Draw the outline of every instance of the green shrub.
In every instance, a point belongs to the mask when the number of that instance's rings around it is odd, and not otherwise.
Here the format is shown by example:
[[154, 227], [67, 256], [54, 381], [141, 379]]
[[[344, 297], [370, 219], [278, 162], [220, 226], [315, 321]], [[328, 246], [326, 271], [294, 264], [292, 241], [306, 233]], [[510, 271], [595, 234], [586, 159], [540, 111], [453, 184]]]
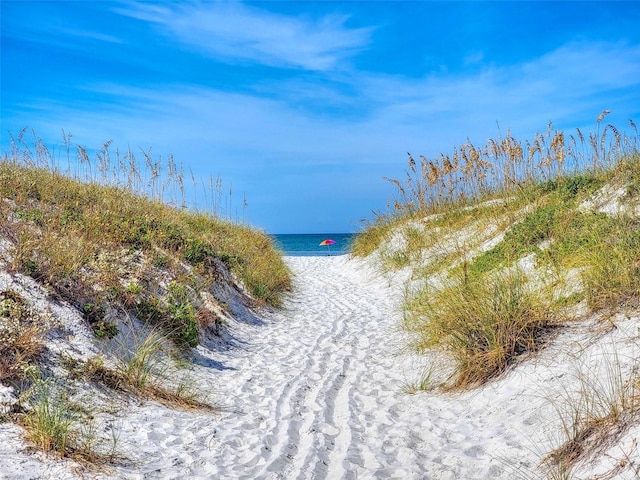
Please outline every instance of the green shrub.
[[210, 245], [206, 241], [193, 238], [187, 241], [183, 254], [186, 260], [193, 265], [202, 264], [206, 258], [214, 256], [214, 252]]
[[94, 303], [88, 302], [83, 305], [82, 310], [83, 315], [91, 327], [96, 337], [109, 339], [115, 337], [118, 333], [118, 327], [113, 323], [105, 320], [106, 309], [102, 303]]
[[115, 337], [119, 332], [118, 326], [111, 322], [102, 320], [97, 322], [96, 322], [91, 325], [93, 331], [96, 337], [103, 339], [109, 339]]
[[520, 221], [514, 224], [506, 231], [502, 240], [498, 245], [476, 257], [469, 267], [469, 274], [481, 274], [501, 266], [506, 266], [532, 251], [537, 251], [539, 243], [550, 238], [556, 226], [559, 215], [563, 213], [562, 208], [554, 204], [539, 209], [527, 215]]
[[157, 297], [154, 296], [149, 298], [142, 298], [136, 305], [135, 310], [135, 314], [140, 320], [154, 324], [161, 323], [165, 316], [165, 309]]
[[196, 310], [191, 301], [186, 286], [173, 281], [168, 288], [168, 294], [166, 304], [156, 297], [144, 298], [139, 301], [135, 308], [136, 316], [141, 320], [164, 329], [175, 341], [180, 346], [194, 347], [198, 345], [199, 339], [196, 317]]
[[543, 193], [549, 193], [554, 192], [558, 193], [563, 201], [569, 201], [579, 197], [583, 197], [594, 192], [604, 184], [604, 180], [593, 174], [582, 173], [567, 177], [558, 177], [542, 183], [538, 185], [537, 190]]

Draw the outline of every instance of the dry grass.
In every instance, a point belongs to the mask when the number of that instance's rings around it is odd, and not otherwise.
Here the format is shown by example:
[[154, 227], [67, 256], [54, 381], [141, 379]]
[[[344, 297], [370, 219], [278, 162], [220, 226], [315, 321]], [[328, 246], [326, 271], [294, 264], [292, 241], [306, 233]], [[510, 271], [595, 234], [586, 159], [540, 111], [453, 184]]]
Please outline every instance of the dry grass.
[[527, 290], [525, 277], [517, 270], [503, 273], [489, 280], [471, 281], [460, 278], [450, 282], [443, 288], [428, 287], [413, 298], [405, 316], [405, 327], [416, 335], [415, 346], [418, 350], [435, 349], [443, 352], [452, 358], [456, 366], [454, 377], [449, 384], [449, 388], [468, 388], [481, 384], [505, 371], [518, 356], [538, 350], [548, 339], [550, 331], [557, 326], [557, 315], [548, 299], [541, 293]]
[[[602, 178], [626, 166], [620, 159], [634, 157], [639, 149], [635, 122], [629, 120], [631, 134], [621, 133], [613, 124], [602, 125], [609, 112], [604, 110], [596, 120], [596, 132], [586, 135], [578, 129], [573, 135], [556, 130], [549, 124], [545, 132], [536, 134], [532, 140], [520, 141], [507, 132], [506, 136], [489, 140], [485, 146], [475, 146], [470, 141], [455, 148], [451, 154], [442, 153], [430, 159], [420, 155], [418, 161], [409, 153], [405, 180], [386, 178], [396, 186], [396, 195], [389, 203], [392, 208], [387, 214], [380, 214], [374, 223], [366, 227], [354, 243], [354, 254], [367, 255], [389, 239], [389, 233], [394, 226], [435, 214], [447, 217], [468, 207], [479, 206], [485, 201], [498, 198], [516, 200], [508, 202], [515, 210], [524, 203], [536, 201], [540, 194], [540, 185], [555, 185], [558, 179], [568, 181], [567, 189], [571, 188], [571, 180], [585, 173]], [[629, 188], [629, 196], [640, 189], [640, 178], [634, 173]], [[627, 170], [627, 178], [632, 174]]]
[[0, 293], [0, 383], [9, 384], [17, 382], [26, 378], [28, 369], [37, 363], [44, 350], [44, 335], [47, 329], [47, 324], [37, 315], [31, 309], [24, 298], [15, 291], [7, 290]]
[[615, 309], [626, 306], [638, 306], [640, 302], [639, 294], [640, 290], [640, 223], [633, 219], [621, 219], [610, 230], [608, 235], [600, 237], [593, 243], [593, 247], [587, 252], [583, 252], [583, 257], [588, 266], [583, 275], [588, 303], [592, 309]]
[[598, 358], [596, 366], [583, 367], [574, 373], [578, 387], [577, 391], [564, 390], [560, 396], [560, 402], [557, 398], [551, 399], [557, 408], [562, 427], [562, 443], [544, 458], [545, 468], [552, 470], [562, 469], [570, 471], [581, 461], [598, 452], [602, 452], [617, 442], [630, 426], [638, 421], [640, 412], [640, 392], [637, 378], [624, 373], [621, 368], [621, 360], [613, 350]]
[[[135, 314], [141, 303], [155, 303], [164, 309], [157, 322], [173, 333], [177, 342], [192, 347], [199, 342], [194, 313], [202, 307], [196, 290], [206, 290], [217, 282], [236, 282], [229, 272], [242, 282], [256, 301], [276, 306], [280, 304], [282, 294], [290, 288], [290, 273], [268, 235], [242, 225], [207, 214], [175, 209], [159, 201], [140, 196], [125, 187], [83, 183], [50, 169], [37, 167], [17, 156], [0, 163], [0, 210], [8, 221], [2, 225], [3, 234], [13, 245], [12, 259], [14, 268], [35, 278], [80, 309], [99, 336], [111, 336], [118, 330], [104, 317], [110, 308], [122, 308]], [[122, 283], [134, 280], [142, 289], [134, 295]], [[183, 292], [179, 301], [173, 301], [170, 285]], [[153, 278], [165, 278], [164, 283]]]
[[[470, 389], [501, 375], [522, 355], [543, 348], [553, 330], [565, 324], [572, 306], [580, 300], [592, 312], [613, 312], [640, 305], [640, 222], [631, 212], [637, 210], [640, 197], [640, 158], [635, 124], [630, 120], [631, 135], [623, 134], [613, 125], [603, 125], [607, 110], [597, 118], [596, 132], [585, 136], [580, 130], [571, 135], [548, 128], [544, 134], [537, 134], [532, 141], [520, 142], [509, 134], [478, 148], [469, 142], [434, 159], [410, 156], [405, 180], [388, 179], [398, 188], [391, 213], [381, 216], [356, 239], [354, 254], [368, 255], [376, 251], [387, 269], [411, 267], [413, 273], [407, 295], [404, 326], [413, 336], [412, 348], [446, 356], [455, 367], [449, 380], [438, 386], [448, 389]], [[638, 383], [635, 374], [623, 378], [614, 361], [607, 364], [610, 370], [594, 378], [581, 378], [582, 390], [567, 396], [559, 413], [565, 441], [547, 457], [546, 466], [552, 478], [569, 478], [577, 462], [615, 441], [630, 424], [638, 421]], [[601, 212], [587, 206], [597, 193], [600, 199], [609, 184], [624, 192], [616, 201], [625, 207]], [[407, 390], [414, 391], [433, 387], [434, 366]], [[568, 271], [577, 272], [571, 286], [564, 284]], [[568, 297], [560, 293], [567, 286]], [[525, 264], [528, 277], [520, 269]]]
[[[67, 301], [79, 311], [95, 334], [105, 355], [83, 362], [62, 359], [75, 378], [97, 382], [118, 392], [156, 400], [172, 408], [213, 409], [196, 385], [170, 364], [170, 356], [188, 358], [188, 349], [197, 346], [202, 335], [219, 331], [218, 316], [229, 314], [223, 292], [231, 291], [250, 308], [263, 305], [278, 306], [292, 282], [289, 271], [269, 236], [240, 223], [247, 202], [243, 200], [241, 213], [220, 179], [211, 178], [201, 189], [192, 173], [190, 186], [185, 169], [170, 156], [164, 162], [143, 151], [140, 162], [132, 152], [112, 152], [109, 141], [92, 154], [84, 147], [72, 144], [70, 134], [64, 137], [66, 160], [53, 155], [40, 139], [24, 130], [12, 140], [11, 151], [3, 154], [0, 164], [0, 236], [10, 246], [2, 262], [14, 271], [29, 275], [45, 287], [54, 297]], [[30, 309], [27, 301], [13, 291], [0, 292], [0, 382], [13, 385], [21, 399], [10, 416], [25, 426], [29, 440], [40, 449], [85, 462], [106, 463], [115, 455], [96, 445], [90, 423], [68, 399], [68, 386], [39, 374], [47, 324]], [[197, 201], [204, 202], [205, 209], [200, 209]]]
[[27, 440], [39, 450], [61, 456], [71, 458], [85, 465], [101, 465], [116, 457], [115, 447], [116, 443], [115, 438], [110, 448], [100, 452], [95, 444], [96, 439], [90, 435], [91, 419], [82, 417], [74, 406], [67, 398], [65, 390], [55, 383], [52, 378], [44, 379], [38, 367], [45, 351], [44, 337], [51, 326], [50, 320], [39, 315], [20, 294], [11, 290], [0, 292], [0, 383], [14, 387], [19, 400], [6, 417], [16, 421], [24, 427]]
[[125, 355], [121, 353], [114, 366], [106, 366], [104, 357], [94, 357], [85, 362], [79, 362], [67, 358], [66, 365], [74, 377], [104, 385], [117, 392], [132, 394], [140, 398], [155, 400], [170, 408], [216, 411], [215, 407], [206, 401], [201, 390], [196, 387], [194, 382], [186, 378], [182, 378], [173, 389], [168, 386], [174, 383], [174, 378], [184, 376], [181, 372], [175, 371], [170, 373], [164, 361], [160, 356], [160, 350], [167, 339], [155, 333], [151, 333], [136, 350]]
[[588, 168], [595, 172], [608, 168], [625, 152], [633, 151], [637, 146], [637, 133], [633, 121], [629, 122], [636, 136], [622, 135], [615, 126], [608, 124], [601, 129], [601, 125], [608, 112], [604, 111], [597, 119], [597, 132], [586, 137], [578, 128], [575, 134], [567, 135], [563, 131], [554, 130], [551, 122], [544, 133], [535, 135], [533, 140], [523, 142], [513, 137], [509, 130], [505, 136], [489, 140], [485, 146], [475, 146], [469, 141], [455, 148], [451, 154], [440, 154], [430, 160], [421, 154], [418, 161], [409, 153], [405, 180], [387, 179], [397, 187], [397, 195], [391, 202], [396, 212], [418, 212], [422, 214], [450, 210], [463, 204], [474, 203], [499, 193], [504, 196], [519, 194], [527, 190], [528, 186]]
[[72, 459], [84, 466], [94, 469], [99, 468], [121, 456], [117, 451], [117, 438], [114, 434], [108, 441], [97, 437], [93, 418], [83, 413], [83, 409], [71, 402], [64, 389], [50, 378], [44, 379], [35, 368], [31, 373], [32, 381], [30, 389], [24, 393], [23, 397], [28, 404], [26, 412], [19, 417], [19, 421], [25, 429], [27, 438], [35, 447], [44, 452]]
[[[429, 282], [435, 273], [445, 282], [445, 286], [426, 288], [409, 298], [406, 309], [407, 326], [416, 336], [417, 348], [437, 347], [446, 350], [455, 360], [459, 370], [456, 385], [475, 385], [501, 372], [512, 358], [523, 352], [538, 349], [539, 335], [551, 324], [550, 317], [558, 314], [557, 306], [544, 288], [524, 288], [529, 279], [510, 278], [501, 273], [526, 256], [533, 255], [537, 269], [553, 272], [559, 280], [569, 268], [580, 268], [583, 273], [584, 295], [594, 310], [637, 301], [640, 284], [640, 243], [637, 220], [578, 210], [578, 206], [609, 181], [620, 181], [627, 186], [627, 200], [632, 201], [640, 187], [640, 160], [636, 137], [623, 135], [612, 125], [600, 126], [607, 113], [603, 112], [597, 119], [598, 133], [585, 137], [580, 131], [568, 137], [549, 126], [544, 134], [537, 134], [531, 142], [519, 142], [508, 133], [506, 138], [491, 140], [482, 149], [467, 143], [446, 155], [430, 160], [424, 157], [418, 162], [410, 155], [406, 181], [391, 180], [398, 188], [394, 213], [381, 217], [357, 238], [353, 252], [358, 255], [370, 254], [379, 247], [381, 260], [390, 269], [413, 266], [413, 281]], [[499, 239], [483, 250], [481, 246], [493, 237]], [[499, 305], [502, 300], [517, 310], [513, 311]], [[523, 338], [511, 337], [515, 330], [523, 333]], [[522, 312], [512, 301], [523, 301]]]
[[[240, 215], [231, 215], [237, 209], [232, 203], [231, 186], [228, 199], [221, 178], [198, 183], [191, 172], [191, 182], [185, 181], [185, 169], [170, 155], [165, 161], [153, 157], [150, 151], [142, 151], [142, 162], [130, 150], [121, 155], [120, 151], [110, 152], [111, 142], [105, 142], [92, 159], [85, 147], [72, 144], [70, 134], [63, 137], [67, 159], [62, 160], [51, 154], [49, 149], [35, 134], [24, 129], [11, 142], [11, 151], [4, 154], [0, 167], [0, 194], [13, 203], [4, 203], [0, 208], [29, 227], [16, 232], [5, 232], [20, 241], [19, 259], [45, 280], [71, 274], [102, 250], [114, 251], [117, 246], [150, 252], [159, 257], [165, 254], [176, 254], [195, 266], [206, 265], [213, 258], [220, 259], [242, 279], [253, 294], [271, 304], [278, 304], [280, 293], [290, 287], [289, 273], [267, 235], [239, 223]], [[42, 244], [42, 259], [33, 254], [34, 243]], [[204, 199], [204, 209], [199, 208], [198, 199]], [[187, 204], [194, 206], [190, 211], [186, 209]], [[71, 251], [65, 258], [65, 250]], [[242, 208], [247, 206], [244, 198]]]
[[[68, 277], [105, 251], [117, 254], [121, 248], [143, 251], [153, 256], [176, 256], [195, 266], [206, 269], [214, 258], [220, 259], [244, 281], [252, 293], [270, 303], [277, 303], [281, 292], [290, 286], [288, 272], [267, 235], [244, 226], [203, 214], [174, 209], [160, 202], [141, 197], [121, 188], [79, 183], [49, 170], [38, 170], [7, 162], [0, 164], [0, 194], [13, 202], [10, 213], [14, 220], [7, 228], [14, 230], [8, 234], [16, 241], [16, 263], [37, 277], [50, 282], [57, 278]], [[111, 273], [103, 269], [102, 275]]]

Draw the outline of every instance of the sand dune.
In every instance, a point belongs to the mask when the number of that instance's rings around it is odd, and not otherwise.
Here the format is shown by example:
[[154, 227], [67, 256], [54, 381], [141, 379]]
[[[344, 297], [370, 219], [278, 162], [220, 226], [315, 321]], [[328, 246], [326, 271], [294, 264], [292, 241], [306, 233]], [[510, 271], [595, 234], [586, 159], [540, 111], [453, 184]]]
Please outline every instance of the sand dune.
[[[366, 261], [341, 257], [286, 257], [295, 277], [295, 289], [279, 312], [264, 312], [260, 322], [230, 324], [224, 348], [198, 348], [203, 361], [189, 373], [222, 409], [216, 414], [171, 410], [153, 402], [133, 403], [109, 416], [108, 426], [117, 430], [119, 448], [129, 458], [105, 472], [90, 472], [89, 477], [144, 479], [184, 478], [197, 479], [484, 479], [543, 478], [537, 467], [542, 457], [559, 441], [560, 424], [557, 409], [561, 398], [577, 382], [573, 369], [597, 363], [605, 345], [613, 344], [623, 359], [637, 357], [637, 318], [619, 318], [618, 328], [596, 335], [587, 324], [566, 329], [543, 353], [522, 362], [504, 376], [475, 391], [446, 395], [435, 392], [405, 393], [408, 384], [415, 381], [426, 361], [403, 350], [404, 338], [399, 328], [404, 279], [385, 277]], [[72, 463], [26, 454], [16, 426], [1, 423], [0, 474], [1, 478], [76, 478]], [[635, 478], [638, 458], [633, 441], [639, 430], [631, 430], [593, 463], [582, 466], [580, 478], [591, 478], [591, 474], [611, 472], [615, 478]], [[623, 469], [618, 468], [621, 459], [630, 453], [632, 461]]]

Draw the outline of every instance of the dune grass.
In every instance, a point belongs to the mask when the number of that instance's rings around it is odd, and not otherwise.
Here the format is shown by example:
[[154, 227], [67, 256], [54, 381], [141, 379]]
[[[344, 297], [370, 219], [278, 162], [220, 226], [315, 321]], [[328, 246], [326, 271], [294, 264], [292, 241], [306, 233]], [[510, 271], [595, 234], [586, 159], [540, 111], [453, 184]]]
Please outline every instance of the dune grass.
[[32, 379], [30, 388], [22, 394], [23, 400], [27, 405], [26, 411], [18, 417], [26, 432], [26, 438], [42, 452], [72, 459], [87, 467], [98, 468], [122, 456], [118, 451], [118, 437], [113, 431], [109, 439], [99, 437], [95, 420], [85, 408], [71, 401], [64, 387], [55, 382], [54, 378], [44, 378], [37, 368], [32, 368], [30, 372]]
[[[171, 357], [189, 359], [189, 349], [198, 345], [203, 334], [219, 334], [219, 312], [231, 315], [224, 292], [232, 291], [247, 307], [278, 306], [291, 285], [291, 274], [269, 236], [232, 218], [232, 196], [225, 197], [221, 180], [210, 178], [210, 188], [196, 191], [197, 183], [192, 173], [191, 192], [183, 168], [170, 156], [165, 162], [153, 158], [150, 151], [143, 153], [143, 162], [139, 162], [132, 152], [111, 154], [108, 141], [91, 157], [86, 147], [71, 144], [71, 136], [65, 134], [63, 156], [53, 154], [37, 136], [28, 144], [26, 130], [12, 139], [11, 152], [5, 152], [0, 162], [0, 231], [4, 264], [11, 270], [31, 276], [57, 298], [75, 307], [93, 331], [104, 354], [84, 361], [60, 358], [73, 378], [98, 382], [118, 392], [158, 401], [172, 408], [214, 409], [185, 374], [169, 367]], [[84, 420], [75, 415], [64, 386], [54, 382], [50, 371], [34, 376], [28, 374], [43, 369], [48, 323], [31, 309], [29, 301], [13, 290], [0, 292], [0, 382], [12, 386], [21, 399], [9, 416], [23, 424], [32, 443], [43, 450], [80, 460], [109, 461], [93, 448], [92, 434], [77, 428]], [[203, 198], [209, 211], [186, 208], [190, 200]]]
[[141, 398], [156, 400], [170, 408], [193, 409], [216, 411], [215, 407], [207, 401], [206, 396], [184, 372], [172, 367], [170, 361], [172, 350], [170, 346], [170, 338], [157, 329], [147, 329], [135, 333], [108, 346], [104, 347], [105, 355], [94, 356], [85, 361], [79, 361], [69, 357], [64, 357], [63, 362], [72, 377], [104, 385], [117, 392], [126, 392]]
[[572, 374], [575, 378], [577, 387], [574, 392], [566, 388], [560, 392], [561, 402], [556, 397], [551, 401], [556, 407], [561, 423], [560, 441], [558, 446], [543, 458], [546, 469], [571, 471], [580, 460], [596, 451], [602, 452], [619, 440], [629, 427], [640, 419], [640, 393], [638, 379], [622, 371], [620, 358], [614, 345], [609, 345], [605, 351], [599, 352], [595, 365], [580, 365]]
[[[138, 194], [124, 187], [81, 182], [51, 169], [35, 166], [17, 156], [0, 161], [0, 213], [9, 220], [1, 225], [3, 236], [12, 243], [12, 267], [47, 285], [82, 311], [98, 336], [112, 336], [118, 332], [105, 316], [109, 305], [117, 304], [144, 317], [144, 306], [152, 306], [157, 312], [144, 319], [154, 321], [171, 332], [176, 342], [193, 348], [199, 341], [195, 315], [201, 305], [197, 291], [205, 289], [224, 278], [226, 269], [242, 282], [254, 299], [277, 307], [280, 303], [282, 294], [290, 288], [290, 273], [268, 235], [245, 226], [204, 213], [179, 209]], [[128, 276], [140, 289], [135, 295], [122, 284]], [[168, 277], [169, 281], [162, 284], [153, 280], [153, 276]]]
[[0, 383], [7, 384], [20, 381], [25, 379], [30, 368], [36, 365], [45, 349], [44, 344], [44, 336], [49, 327], [48, 322], [35, 313], [29, 306], [28, 302], [18, 292], [11, 290], [0, 291]]
[[[610, 215], [579, 207], [607, 184], [621, 184], [625, 189], [624, 201], [631, 206], [637, 203], [640, 180], [640, 157], [637, 150], [637, 136], [622, 135], [614, 125], [601, 125], [608, 112], [598, 116], [596, 134], [584, 136], [579, 129], [574, 136], [552, 130], [551, 123], [544, 134], [537, 134], [532, 141], [522, 142], [510, 136], [489, 141], [484, 148], [465, 143], [449, 155], [441, 154], [435, 159], [409, 157], [406, 181], [389, 179], [397, 188], [393, 211], [379, 218], [355, 240], [353, 254], [364, 255], [377, 251], [386, 268], [394, 269], [413, 266], [412, 280], [427, 284], [408, 296], [405, 312], [405, 327], [415, 335], [414, 347], [418, 349], [435, 348], [448, 352], [458, 366], [451, 386], [463, 388], [480, 384], [501, 373], [518, 355], [538, 349], [550, 328], [561, 323], [566, 302], [547, 284], [531, 285], [524, 274], [515, 274], [517, 262], [531, 255], [536, 269], [551, 272], [552, 281], [557, 283], [568, 269], [580, 269], [584, 296], [592, 309], [610, 308], [625, 302], [636, 302], [640, 285], [638, 219], [626, 214]], [[629, 123], [635, 133], [635, 123]]]
[[[159, 261], [162, 256], [174, 255], [197, 267], [206, 267], [209, 260], [217, 257], [244, 280], [252, 293], [270, 303], [277, 304], [279, 294], [289, 286], [288, 272], [266, 235], [250, 228], [204, 214], [176, 209], [157, 201], [142, 197], [120, 187], [81, 183], [53, 171], [34, 168], [3, 161], [0, 165], [0, 194], [13, 202], [3, 204], [3, 213], [14, 216], [23, 221], [24, 227], [11, 232], [11, 237], [19, 241], [17, 257], [24, 267], [45, 281], [69, 275], [93, 258], [103, 249], [114, 253], [120, 248], [143, 251]], [[42, 258], [38, 258], [38, 251], [42, 252]]]
[[74, 418], [72, 411], [59, 392], [52, 392], [52, 383], [37, 377], [28, 393], [30, 397], [31, 408], [28, 413], [24, 416], [23, 421], [27, 429], [29, 440], [42, 450], [48, 452], [53, 451], [62, 456], [66, 455], [71, 448], [72, 425]]
[[[596, 133], [586, 136], [578, 129], [574, 135], [552, 130], [551, 125], [531, 141], [519, 142], [509, 134], [478, 148], [466, 142], [451, 153], [430, 160], [421, 155], [419, 163], [410, 154], [405, 180], [387, 179], [398, 187], [393, 210], [379, 217], [355, 240], [353, 254], [360, 255], [376, 254], [386, 269], [412, 268], [404, 311], [404, 328], [411, 334], [413, 350], [444, 355], [454, 367], [450, 377], [437, 385], [446, 390], [475, 388], [501, 375], [522, 356], [542, 349], [554, 331], [575, 318], [573, 312], [602, 312], [607, 319], [616, 312], [640, 305], [640, 158], [636, 125], [630, 120], [631, 134], [621, 134], [615, 126], [601, 124], [609, 111], [605, 111], [597, 118]], [[578, 460], [616, 439], [638, 416], [637, 373], [623, 376], [615, 359], [607, 358], [603, 375], [580, 377], [580, 392], [567, 392], [565, 400], [557, 401], [563, 439], [542, 465], [552, 478], [569, 478]], [[433, 388], [434, 365], [408, 391]], [[584, 306], [579, 310], [572, 308], [579, 303]]]
[[441, 153], [431, 160], [420, 154], [419, 162], [409, 153], [405, 180], [387, 179], [397, 187], [397, 193], [390, 203], [394, 206], [392, 214], [418, 212], [422, 215], [455, 209], [461, 205], [480, 202], [496, 195], [505, 196], [525, 193], [528, 186], [589, 170], [593, 172], [605, 171], [626, 154], [638, 152], [636, 124], [630, 119], [630, 126], [634, 133], [630, 135], [623, 134], [612, 124], [603, 125], [603, 121], [610, 112], [606, 109], [597, 118], [596, 131], [586, 136], [578, 128], [574, 135], [553, 129], [553, 125], [549, 123], [544, 133], [537, 133], [532, 140], [521, 141], [515, 138], [507, 131], [506, 136], [488, 140], [485, 146], [476, 146], [469, 141], [456, 147], [451, 154]]
[[518, 356], [539, 349], [553, 328], [558, 325], [558, 316], [551, 304], [540, 292], [527, 291], [525, 276], [518, 270], [505, 272], [489, 280], [466, 280], [462, 278], [450, 279], [444, 287], [435, 288], [428, 286], [413, 298], [413, 303], [407, 307], [405, 318], [405, 328], [415, 334], [415, 348], [419, 350], [434, 349], [444, 352], [452, 358], [456, 366], [454, 377], [449, 384], [449, 388], [465, 388], [482, 384], [505, 371]]

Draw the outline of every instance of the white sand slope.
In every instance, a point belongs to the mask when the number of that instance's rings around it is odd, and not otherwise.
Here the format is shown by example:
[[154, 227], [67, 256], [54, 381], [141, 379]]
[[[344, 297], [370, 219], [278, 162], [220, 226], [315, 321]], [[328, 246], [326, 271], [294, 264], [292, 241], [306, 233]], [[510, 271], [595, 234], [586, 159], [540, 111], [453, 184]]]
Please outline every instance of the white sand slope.
[[[114, 415], [120, 448], [134, 462], [113, 466], [106, 476], [111, 478], [294, 479], [488, 479], [538, 478], [537, 465], [558, 438], [559, 424], [554, 404], [559, 392], [570, 390], [574, 377], [569, 366], [589, 362], [595, 353], [594, 333], [586, 329], [569, 328], [538, 357], [522, 363], [502, 378], [474, 392], [446, 396], [438, 393], [405, 394], [402, 389], [419, 374], [422, 360], [402, 351], [403, 335], [398, 329], [401, 317], [402, 283], [383, 277], [364, 261], [340, 257], [289, 257], [285, 259], [295, 274], [295, 289], [281, 311], [264, 314], [261, 324], [234, 322], [230, 327], [229, 348], [214, 351], [199, 347], [202, 358], [191, 373], [197, 377], [199, 388], [212, 391], [212, 397], [222, 408], [221, 413], [184, 412], [171, 410], [152, 402], [134, 403]], [[614, 340], [617, 348], [636, 357], [637, 318], [621, 321], [618, 328], [599, 337]], [[13, 478], [37, 478], [24, 469], [35, 469], [33, 458], [22, 471], [14, 466], [19, 455], [6, 446], [0, 450], [0, 472], [6, 472], [11, 464]], [[623, 454], [612, 448], [604, 461], [584, 467], [584, 473], [613, 471]], [[638, 452], [628, 449], [635, 437], [631, 431], [615, 447], [637, 459]], [[617, 478], [636, 478], [632, 470], [624, 469]], [[53, 463], [41, 466], [35, 473], [51, 472]], [[57, 472], [56, 479], [67, 477]]]

